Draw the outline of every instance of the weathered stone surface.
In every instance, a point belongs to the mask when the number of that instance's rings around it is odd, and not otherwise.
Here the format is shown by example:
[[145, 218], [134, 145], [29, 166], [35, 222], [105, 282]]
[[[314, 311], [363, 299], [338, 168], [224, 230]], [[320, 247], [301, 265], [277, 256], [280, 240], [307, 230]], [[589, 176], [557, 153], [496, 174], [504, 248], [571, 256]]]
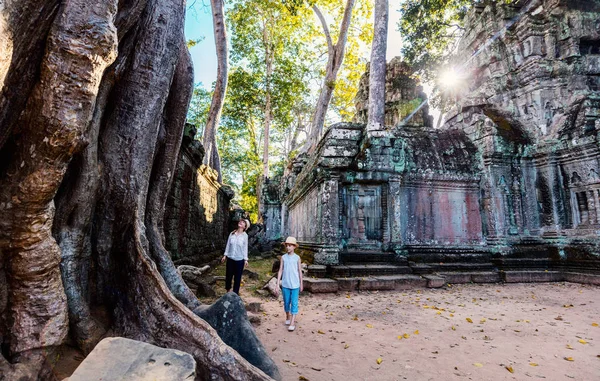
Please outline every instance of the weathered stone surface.
[[338, 285], [338, 289], [341, 291], [352, 291], [358, 289], [358, 286], [360, 278], [344, 277], [342, 278], [336, 278], [335, 280], [337, 281]]
[[[395, 59], [388, 66], [386, 123], [390, 128], [366, 135], [364, 125], [341, 123], [330, 126], [311, 155], [301, 154], [287, 169], [279, 189], [282, 233], [297, 236], [303, 244], [316, 251], [314, 264], [331, 266], [331, 275], [338, 278], [358, 276], [342, 259], [345, 253], [357, 250], [402, 254], [417, 265], [410, 267], [414, 273], [443, 272], [451, 283], [499, 281], [498, 270], [542, 269], [580, 272], [582, 261], [599, 261], [600, 247], [596, 242], [600, 229], [600, 76], [600, 31], [592, 20], [600, 20], [600, 3], [592, 0], [582, 7], [579, 2], [526, 0], [513, 3], [487, 2], [474, 6], [465, 19], [465, 34], [459, 45], [456, 69], [464, 84], [455, 90], [455, 107], [445, 115], [441, 128], [432, 129], [426, 108], [420, 109], [410, 121], [401, 127], [397, 124], [425, 98], [409, 67]], [[363, 76], [357, 99], [357, 121], [366, 122], [367, 87]], [[507, 279], [561, 279], [559, 275], [509, 274]], [[441, 283], [435, 278], [428, 283], [437, 286]], [[595, 266], [590, 272], [599, 273]]]
[[319, 279], [307, 278], [303, 279], [304, 286], [304, 290], [314, 293], [330, 293], [338, 291], [338, 284], [335, 280], [329, 279], [325, 279], [321, 278]]
[[[385, 126], [396, 126], [401, 122], [410, 114], [415, 111], [420, 104], [427, 98], [417, 80], [412, 77], [412, 69], [398, 57], [394, 57], [387, 65], [386, 73], [385, 96]], [[355, 98], [355, 101], [357, 113], [354, 118], [356, 122], [367, 123], [368, 101], [368, 93], [369, 67], [366, 72], [360, 79], [359, 90]], [[426, 105], [411, 119], [406, 121], [406, 125], [427, 126], [432, 126], [432, 119], [428, 113], [428, 106]]]
[[427, 274], [428, 275], [423, 275], [421, 276], [427, 280], [427, 287], [430, 288], [438, 288], [443, 287], [446, 283], [446, 281], [444, 277], [439, 276], [435, 275]]
[[226, 294], [209, 307], [197, 314], [208, 323], [216, 330], [223, 341], [225, 343], [234, 349], [248, 361], [271, 377], [277, 380], [282, 379], [276, 365], [266, 352], [262, 344], [256, 335], [248, 319], [244, 304], [237, 294], [231, 292]]
[[418, 275], [410, 275], [404, 274], [402, 275], [389, 275], [377, 276], [374, 278], [381, 280], [390, 280], [395, 282], [395, 289], [398, 290], [421, 288], [427, 287], [428, 280]]
[[229, 230], [229, 206], [233, 193], [232, 189], [218, 183], [216, 171], [202, 165], [204, 150], [200, 142], [194, 139], [195, 129], [192, 125], [186, 125], [186, 129], [170, 194], [166, 203], [164, 222], [165, 246], [176, 263], [196, 265], [208, 262], [216, 256], [224, 251]]
[[600, 285], [600, 275], [596, 274], [583, 273], [571, 272], [566, 272], [562, 275], [564, 275], [564, 280], [569, 282], [596, 285]]
[[279, 296], [280, 292], [279, 288], [277, 286], [277, 277], [273, 277], [263, 286], [263, 290], [268, 290], [272, 296], [277, 297]]
[[360, 278], [358, 285], [358, 290], [395, 290], [395, 279], [388, 279], [377, 277], [368, 277], [366, 278]]
[[504, 282], [511, 283], [523, 283], [536, 282], [552, 282], [561, 281], [565, 280], [563, 273], [558, 271], [525, 271], [504, 271], [502, 275]]
[[130, 380], [134, 381], [151, 380], [177, 381], [184, 380], [195, 380], [196, 362], [190, 354], [176, 350], [162, 348], [142, 342], [118, 337], [103, 339], [85, 359], [74, 372], [68, 381], [113, 381]]

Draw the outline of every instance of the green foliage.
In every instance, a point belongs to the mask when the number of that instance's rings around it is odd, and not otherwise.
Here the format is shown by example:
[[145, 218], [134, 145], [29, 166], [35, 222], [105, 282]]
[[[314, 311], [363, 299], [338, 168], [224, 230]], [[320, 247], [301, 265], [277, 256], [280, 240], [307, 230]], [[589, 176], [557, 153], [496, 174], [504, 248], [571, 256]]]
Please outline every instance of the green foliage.
[[[311, 8], [315, 2], [331, 21], [330, 30], [333, 40], [337, 40], [338, 30], [346, 0], [233, 0], [227, 4], [226, 22], [230, 39], [230, 58], [228, 87], [217, 136], [224, 182], [231, 184], [236, 192], [236, 201], [255, 218], [257, 212], [256, 191], [256, 181], [262, 172], [262, 154], [267, 90], [271, 95], [271, 130], [269, 138], [270, 170], [272, 177], [281, 174], [297, 146], [292, 147], [292, 142], [300, 143], [304, 136], [298, 129], [305, 128], [312, 114], [323, 77], [327, 56], [327, 47], [321, 24]], [[346, 57], [334, 85], [334, 93], [330, 108], [332, 116], [337, 120], [350, 120], [354, 113], [354, 97], [357, 91], [360, 75], [364, 72], [372, 36], [371, 24], [372, 6], [370, 0], [357, 0], [354, 11], [346, 51]], [[203, 129], [211, 99], [211, 93], [197, 86], [188, 115], [188, 121]], [[267, 79], [266, 63], [271, 62], [273, 71]]]
[[202, 37], [195, 39], [190, 39], [186, 41], [186, 44], [188, 49], [193, 47], [197, 45], [199, 43], [203, 41], [205, 37], [203, 35]]
[[402, 16], [399, 22], [398, 27], [404, 42], [402, 50], [403, 58], [428, 81], [435, 80], [437, 74], [437, 70], [446, 64], [454, 50], [459, 39], [462, 35], [463, 29], [462, 21], [467, 11], [474, 1], [470, 0], [432, 0], [428, 1], [414, 0], [406, 0], [401, 5], [400, 11]]

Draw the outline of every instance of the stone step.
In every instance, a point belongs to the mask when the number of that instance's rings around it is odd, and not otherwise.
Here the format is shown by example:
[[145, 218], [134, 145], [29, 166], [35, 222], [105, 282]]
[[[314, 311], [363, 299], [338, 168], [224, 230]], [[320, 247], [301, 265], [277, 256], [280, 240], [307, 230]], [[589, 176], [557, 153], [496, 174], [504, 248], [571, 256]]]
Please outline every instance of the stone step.
[[427, 281], [426, 279], [416, 275], [380, 275], [382, 276], [360, 277], [351, 277], [337, 278], [335, 279], [338, 283], [339, 290], [347, 291], [362, 290], [402, 290], [427, 287]]
[[578, 272], [568, 271], [563, 273], [564, 275], [564, 280], [569, 282], [585, 284], [600, 285], [600, 274], [595, 274]]
[[304, 278], [303, 281], [304, 290], [314, 293], [333, 293], [338, 291], [338, 282], [332, 279], [324, 278]]
[[478, 272], [441, 272], [437, 274], [444, 278], [447, 283], [453, 284], [474, 283], [496, 283], [501, 282], [501, 274], [497, 271], [482, 271]]
[[564, 281], [565, 277], [563, 273], [559, 271], [542, 270], [523, 270], [521, 271], [501, 271], [501, 276], [503, 281], [507, 283], [520, 283], [543, 282], [553, 282]]
[[375, 252], [365, 251], [349, 251], [340, 253], [340, 260], [343, 264], [362, 263], [372, 263], [403, 264], [407, 264], [406, 258], [399, 256], [394, 253]]
[[323, 278], [327, 276], [327, 266], [323, 265], [309, 265], [307, 268], [307, 277]]
[[548, 269], [556, 265], [556, 261], [551, 260], [547, 258], [498, 258], [491, 261], [500, 268], [507, 270], [518, 269]]
[[427, 287], [430, 288], [438, 288], [442, 287], [446, 284], [446, 280], [442, 277], [437, 275], [429, 274], [427, 275], [423, 275], [423, 276], [427, 281]]
[[493, 271], [497, 268], [491, 263], [479, 263], [456, 262], [452, 263], [433, 263], [427, 264], [436, 271], [440, 272], [442, 271], [446, 272], [461, 271]]
[[360, 277], [380, 275], [407, 274], [413, 273], [408, 266], [400, 266], [389, 264], [352, 264], [350, 265], [335, 265], [330, 267], [331, 275], [336, 278], [343, 277]]

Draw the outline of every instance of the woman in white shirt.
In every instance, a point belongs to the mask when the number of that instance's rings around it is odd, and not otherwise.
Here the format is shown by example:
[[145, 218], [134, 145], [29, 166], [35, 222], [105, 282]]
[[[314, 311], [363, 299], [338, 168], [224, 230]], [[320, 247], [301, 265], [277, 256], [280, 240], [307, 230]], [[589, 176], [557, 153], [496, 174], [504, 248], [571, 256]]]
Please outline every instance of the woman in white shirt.
[[223, 257], [221, 263], [226, 262], [226, 278], [225, 287], [227, 292], [231, 292], [232, 280], [233, 277], [233, 292], [239, 295], [239, 292], [243, 270], [248, 264], [248, 237], [246, 231], [250, 226], [250, 221], [246, 219], [238, 221], [237, 229], [232, 232], [229, 236]]

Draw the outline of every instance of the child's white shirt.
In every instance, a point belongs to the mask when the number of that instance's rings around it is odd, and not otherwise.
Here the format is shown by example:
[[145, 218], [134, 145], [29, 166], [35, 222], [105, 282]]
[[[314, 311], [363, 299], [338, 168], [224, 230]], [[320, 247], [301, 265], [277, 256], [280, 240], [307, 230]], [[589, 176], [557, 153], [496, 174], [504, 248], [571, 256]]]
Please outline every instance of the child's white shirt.
[[299, 255], [295, 254], [286, 254], [282, 256], [283, 271], [282, 274], [282, 287], [291, 289], [295, 289], [300, 287], [299, 271], [298, 267], [300, 259]]

